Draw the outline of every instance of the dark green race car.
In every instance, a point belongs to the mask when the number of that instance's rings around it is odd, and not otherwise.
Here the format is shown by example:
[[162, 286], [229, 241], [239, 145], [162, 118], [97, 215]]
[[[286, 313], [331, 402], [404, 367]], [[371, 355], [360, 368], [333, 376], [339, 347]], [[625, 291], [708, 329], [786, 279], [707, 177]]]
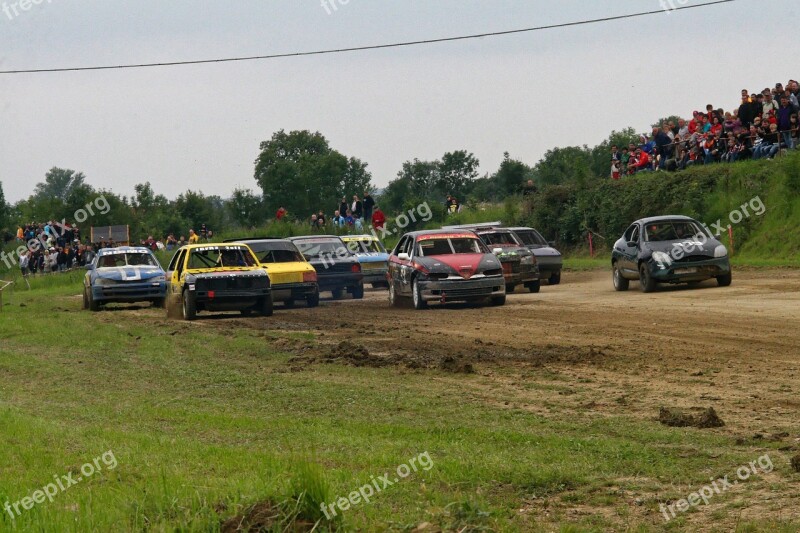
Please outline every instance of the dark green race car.
[[616, 291], [626, 291], [630, 281], [638, 279], [644, 292], [652, 292], [659, 283], [687, 283], [692, 284], [715, 278], [720, 286], [729, 286], [733, 280], [727, 248], [713, 236], [700, 222], [685, 216], [663, 216], [642, 219], [634, 222], [614, 245], [612, 256], [613, 283]]

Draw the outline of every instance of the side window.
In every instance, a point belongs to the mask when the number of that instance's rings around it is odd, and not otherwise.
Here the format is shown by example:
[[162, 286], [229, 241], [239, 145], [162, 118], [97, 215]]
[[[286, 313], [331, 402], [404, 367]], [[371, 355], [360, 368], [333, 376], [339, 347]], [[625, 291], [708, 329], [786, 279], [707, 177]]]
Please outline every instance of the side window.
[[185, 257], [188, 253], [185, 249], [181, 251], [180, 250], [179, 255], [177, 262], [176, 268], [178, 279], [181, 275], [184, 269]]
[[630, 242], [630, 241], [634, 240], [634, 234], [638, 235], [638, 227], [635, 223], [628, 228], [624, 234], [624, 238], [626, 242]]
[[638, 226], [635, 226], [632, 236], [630, 240], [637, 243], [639, 242], [639, 235], [640, 231]]
[[179, 256], [181, 256], [183, 250], [178, 250], [173, 256], [170, 262], [167, 270], [172, 271], [176, 270], [177, 265]]
[[404, 252], [408, 254], [410, 256], [414, 255], [415, 247], [415, 242], [414, 238], [410, 237], [406, 239], [406, 240]]
[[403, 237], [398, 244], [395, 249], [395, 255], [398, 255], [405, 252], [405, 249], [408, 241], [408, 237]]

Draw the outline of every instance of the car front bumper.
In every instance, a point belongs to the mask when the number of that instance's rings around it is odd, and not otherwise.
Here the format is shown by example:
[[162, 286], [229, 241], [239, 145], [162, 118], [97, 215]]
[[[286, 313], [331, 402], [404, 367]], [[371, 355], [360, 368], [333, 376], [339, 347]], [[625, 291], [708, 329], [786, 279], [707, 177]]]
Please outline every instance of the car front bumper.
[[681, 283], [695, 281], [702, 281], [719, 276], [729, 274], [731, 271], [730, 262], [728, 257], [724, 257], [705, 260], [679, 263], [681, 262], [672, 263], [668, 268], [659, 268], [658, 264], [652, 261], [649, 264], [651, 276], [654, 280], [663, 283]]
[[318, 292], [318, 285], [314, 282], [304, 282], [300, 283], [273, 284], [272, 289], [273, 299], [276, 301], [284, 301], [292, 299], [303, 299]]
[[147, 301], [156, 299], [165, 298], [167, 293], [166, 282], [124, 282], [105, 285], [93, 285], [91, 289], [94, 301], [105, 302], [130, 302]]
[[519, 285], [534, 281], [540, 278], [536, 265], [524, 265], [517, 262], [502, 262], [503, 271], [503, 275], [506, 285]]
[[553, 256], [550, 255], [546, 256], [536, 256], [539, 270], [539, 277], [544, 280], [549, 279], [551, 275], [559, 272], [562, 270], [563, 264], [562, 256]]
[[426, 301], [466, 301], [483, 299], [494, 296], [500, 296], [506, 294], [505, 281], [500, 277], [495, 277], [465, 280], [442, 280], [428, 281], [420, 280], [418, 283], [422, 299]]

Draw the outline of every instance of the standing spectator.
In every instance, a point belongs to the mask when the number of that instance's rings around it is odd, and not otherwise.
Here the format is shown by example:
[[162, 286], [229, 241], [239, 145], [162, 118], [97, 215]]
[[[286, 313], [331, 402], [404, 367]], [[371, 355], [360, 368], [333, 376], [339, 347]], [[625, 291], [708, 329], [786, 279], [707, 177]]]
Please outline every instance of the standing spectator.
[[29, 251], [24, 251], [19, 258], [19, 264], [21, 272], [23, 277], [27, 277], [29, 272], [28, 266], [29, 266], [30, 259], [29, 255]]
[[358, 195], [354, 195], [352, 204], [351, 209], [354, 219], [358, 220], [363, 218], [363, 202], [359, 199]]
[[790, 118], [790, 134], [792, 139], [792, 143], [795, 148], [800, 147], [800, 139], [798, 139], [799, 128], [798, 125], [798, 113], [793, 113]]
[[344, 222], [345, 226], [350, 227], [352, 227], [355, 223], [355, 219], [350, 209], [346, 209], [346, 215], [344, 218]]
[[788, 97], [784, 95], [781, 99], [781, 105], [777, 112], [777, 126], [782, 138], [783, 142], [789, 150], [793, 150], [794, 146], [791, 134], [792, 125], [791, 122], [791, 118], [793, 109], [789, 103]]
[[324, 214], [323, 210], [320, 210], [317, 216], [318, 225], [320, 228], [324, 228], [326, 224], [326, 218]]
[[681, 119], [678, 120], [678, 130], [676, 134], [679, 137], [683, 138], [689, 135], [689, 130], [685, 120], [681, 118]]
[[743, 91], [741, 104], [738, 109], [738, 115], [739, 119], [744, 127], [749, 128], [750, 125], [755, 117], [754, 118], [753, 111], [753, 107], [750, 99], [746, 93], [746, 91]]
[[207, 242], [211, 232], [210, 231], [207, 227], [205, 223], [204, 222], [201, 226], [200, 231], [200, 235], [203, 241]]
[[620, 168], [621, 164], [619, 160], [613, 159], [611, 161], [611, 178], [614, 180], [619, 180], [620, 178]]
[[341, 216], [346, 217], [348, 209], [350, 209], [350, 205], [349, 207], [345, 196], [344, 195], [341, 199], [339, 206], [339, 211]]
[[166, 247], [167, 251], [172, 251], [175, 247], [177, 245], [177, 241], [173, 233], [170, 233], [166, 239]]
[[364, 220], [370, 222], [372, 218], [375, 202], [371, 195], [369, 191], [365, 191], [363, 201], [363, 214]]
[[386, 220], [386, 218], [380, 207], [376, 205], [374, 211], [372, 215], [371, 220], [372, 225], [375, 230], [380, 230], [384, 228]]
[[317, 229], [319, 228], [318, 219], [316, 214], [312, 214], [310, 223], [312, 229]]
[[189, 236], [188, 243], [191, 244], [195, 244], [199, 243], [199, 237], [192, 228], [189, 231]]
[[280, 206], [276, 213], [276, 220], [280, 222], [287, 214], [288, 213], [286, 209], [282, 206]]
[[671, 158], [673, 149], [672, 141], [665, 131], [666, 126], [660, 130], [657, 128], [653, 128], [653, 139], [655, 143], [657, 153], [660, 157], [658, 168], [662, 170], [665, 168], [667, 159]]
[[762, 112], [762, 116], [770, 115], [775, 113], [778, 108], [778, 104], [774, 101], [773, 96], [771, 91], [765, 89], [763, 95]]
[[[537, 193], [537, 189], [533, 180], [529, 178], [523, 187], [522, 195], [523, 193], [523, 202], [524, 216], [528, 217], [531, 213], [533, 208], [534, 197]], [[457, 204], [457, 200], [454, 198], [452, 198], [452, 202], [456, 204], [455, 212], [458, 210]]]
[[621, 158], [621, 154], [618, 149], [617, 145], [612, 145], [611, 150], [611, 157], [612, 161], [620, 161]]
[[340, 228], [344, 226], [344, 217], [342, 217], [339, 210], [336, 210], [332, 218], [332, 223], [335, 229], [336, 228]]

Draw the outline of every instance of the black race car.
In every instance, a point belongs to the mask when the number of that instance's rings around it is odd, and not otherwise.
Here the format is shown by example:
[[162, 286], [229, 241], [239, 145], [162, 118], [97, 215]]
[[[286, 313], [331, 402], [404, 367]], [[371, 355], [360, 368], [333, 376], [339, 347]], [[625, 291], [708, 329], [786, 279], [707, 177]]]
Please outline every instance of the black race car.
[[354, 299], [362, 299], [364, 294], [363, 277], [362, 269], [358, 259], [338, 236], [305, 236], [289, 238], [316, 270], [319, 291], [331, 291], [333, 299], [340, 299], [345, 291], [351, 294]]
[[506, 290], [501, 262], [472, 231], [458, 230], [433, 230], [406, 233], [391, 253], [389, 260], [389, 290], [391, 305], [399, 305], [401, 298], [411, 298], [415, 309], [424, 309], [429, 302], [472, 301], [490, 300], [493, 305], [503, 305], [506, 300]]
[[563, 262], [561, 253], [545, 240], [537, 230], [529, 227], [512, 227], [511, 230], [516, 234], [519, 239], [535, 256], [538, 265], [540, 280], [546, 280], [551, 285], [556, 285], [560, 283]]
[[659, 283], [695, 283], [715, 278], [720, 286], [729, 286], [733, 280], [727, 248], [713, 236], [700, 222], [685, 216], [662, 216], [636, 220], [615, 244], [612, 253], [612, 271], [614, 288], [618, 291], [628, 290], [630, 281], [639, 279], [643, 292], [652, 292]]

